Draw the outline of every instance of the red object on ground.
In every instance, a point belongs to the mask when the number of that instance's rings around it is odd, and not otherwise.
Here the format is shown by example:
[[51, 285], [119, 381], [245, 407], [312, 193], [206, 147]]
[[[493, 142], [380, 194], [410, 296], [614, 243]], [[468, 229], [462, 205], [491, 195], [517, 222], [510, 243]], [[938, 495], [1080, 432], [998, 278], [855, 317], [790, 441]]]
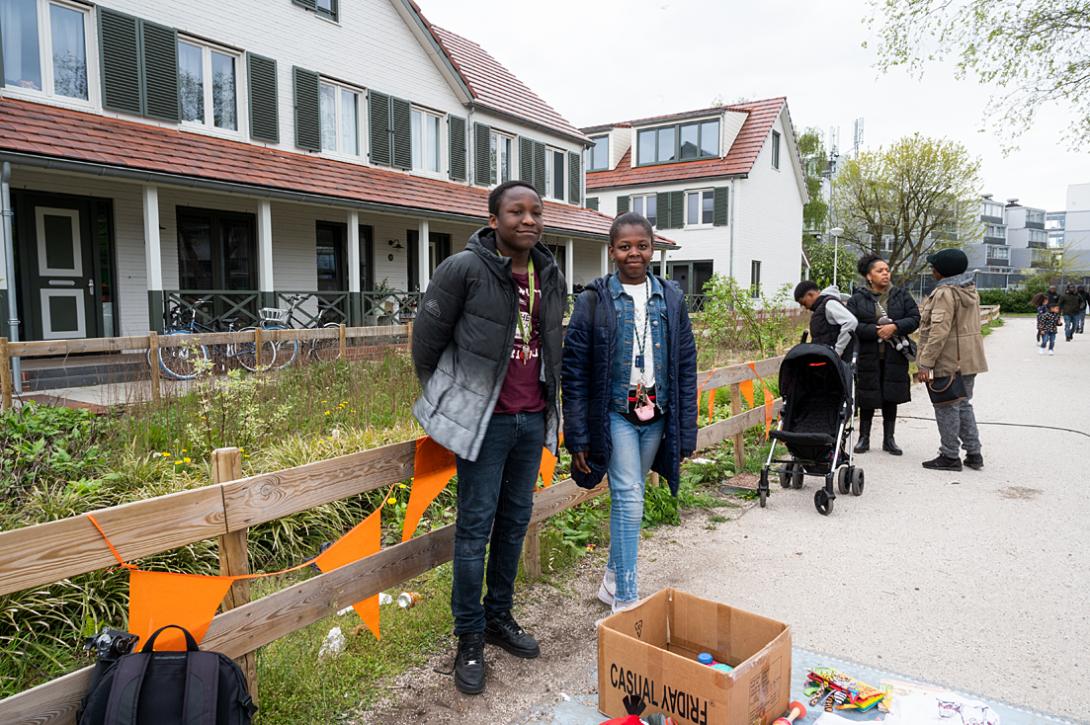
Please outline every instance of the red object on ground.
[[806, 717], [807, 711], [801, 702], [793, 701], [790, 705], [790, 709], [789, 714], [785, 717], [780, 717], [773, 722], [773, 725], [792, 725], [796, 719]]

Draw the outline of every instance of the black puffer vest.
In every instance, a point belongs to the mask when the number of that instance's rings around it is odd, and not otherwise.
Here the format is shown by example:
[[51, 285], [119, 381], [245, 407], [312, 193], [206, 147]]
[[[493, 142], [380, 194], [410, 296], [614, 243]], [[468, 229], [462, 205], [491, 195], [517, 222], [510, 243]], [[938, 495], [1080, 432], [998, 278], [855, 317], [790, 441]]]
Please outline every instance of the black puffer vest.
[[813, 343], [834, 347], [838, 339], [842, 326], [838, 324], [834, 325], [829, 322], [825, 314], [825, 307], [829, 301], [835, 298], [831, 295], [821, 295], [811, 309], [810, 330], [811, 339]]

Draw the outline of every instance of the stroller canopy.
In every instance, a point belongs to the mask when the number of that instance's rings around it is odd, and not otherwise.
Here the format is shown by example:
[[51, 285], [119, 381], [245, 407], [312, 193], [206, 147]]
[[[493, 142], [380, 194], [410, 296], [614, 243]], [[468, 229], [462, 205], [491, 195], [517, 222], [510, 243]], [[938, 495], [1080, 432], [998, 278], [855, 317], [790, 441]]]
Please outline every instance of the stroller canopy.
[[851, 402], [853, 388], [851, 367], [841, 359], [831, 347], [812, 343], [804, 343], [795, 346], [786, 354], [779, 371], [779, 387], [781, 396], [787, 401], [797, 400], [813, 393], [835, 394], [842, 399], [847, 399]]

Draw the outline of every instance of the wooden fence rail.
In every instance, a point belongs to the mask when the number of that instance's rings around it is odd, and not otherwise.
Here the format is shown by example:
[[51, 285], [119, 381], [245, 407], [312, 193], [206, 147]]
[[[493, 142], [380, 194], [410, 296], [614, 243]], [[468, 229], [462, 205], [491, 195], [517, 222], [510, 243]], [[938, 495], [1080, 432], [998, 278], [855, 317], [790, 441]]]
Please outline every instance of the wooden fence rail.
[[[407, 441], [270, 473], [240, 478], [238, 449], [220, 449], [213, 453], [211, 485], [93, 512], [124, 559], [131, 561], [211, 538], [220, 540], [221, 572], [235, 574], [247, 570], [246, 532], [253, 526], [405, 480], [413, 475], [415, 441]], [[245, 587], [233, 588], [207, 633], [202, 646], [240, 659], [256, 696], [256, 671], [252, 654], [260, 647], [311, 624], [340, 609], [421, 574], [452, 559], [454, 526], [446, 526], [390, 547], [357, 562], [314, 577], [252, 602]], [[42, 586], [115, 565], [114, 558], [84, 515], [0, 533], [0, 595]], [[73, 724], [78, 703], [89, 684], [92, 668], [86, 667], [0, 701], [0, 722], [60, 725]], [[570, 478], [536, 493], [532, 520], [533, 531], [549, 517], [606, 492], [604, 484], [593, 490], [580, 489]], [[743, 431], [764, 422], [764, 408], [760, 406], [699, 430], [699, 449], [733, 438], [738, 446]], [[730, 386], [736, 396], [741, 381], [776, 375], [781, 358], [757, 362], [758, 376], [745, 364], [701, 373], [702, 390]]]

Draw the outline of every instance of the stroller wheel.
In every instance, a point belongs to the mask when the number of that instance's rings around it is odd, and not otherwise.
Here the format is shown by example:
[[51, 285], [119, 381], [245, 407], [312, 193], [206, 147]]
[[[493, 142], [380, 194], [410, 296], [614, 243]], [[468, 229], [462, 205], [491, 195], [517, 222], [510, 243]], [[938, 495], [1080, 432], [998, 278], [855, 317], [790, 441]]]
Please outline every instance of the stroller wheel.
[[847, 495], [850, 490], [850, 479], [854, 470], [854, 467], [848, 466], [842, 466], [836, 471], [837, 487], [840, 494]]
[[850, 482], [850, 491], [853, 496], [861, 496], [864, 489], [864, 473], [863, 469], [853, 467], [851, 471]]
[[827, 516], [832, 513], [834, 501], [823, 487], [815, 491], [814, 501], [817, 511], [821, 514]]
[[802, 464], [796, 464], [792, 478], [792, 486], [796, 489], [802, 489], [804, 482], [804, 469]]
[[769, 470], [767, 466], [762, 469], [759, 480], [758, 489], [759, 504], [761, 508], [765, 508], [769, 492]]
[[791, 487], [794, 476], [795, 476], [796, 464], [792, 463], [788, 463], [784, 465], [779, 474], [780, 484], [785, 489]]

